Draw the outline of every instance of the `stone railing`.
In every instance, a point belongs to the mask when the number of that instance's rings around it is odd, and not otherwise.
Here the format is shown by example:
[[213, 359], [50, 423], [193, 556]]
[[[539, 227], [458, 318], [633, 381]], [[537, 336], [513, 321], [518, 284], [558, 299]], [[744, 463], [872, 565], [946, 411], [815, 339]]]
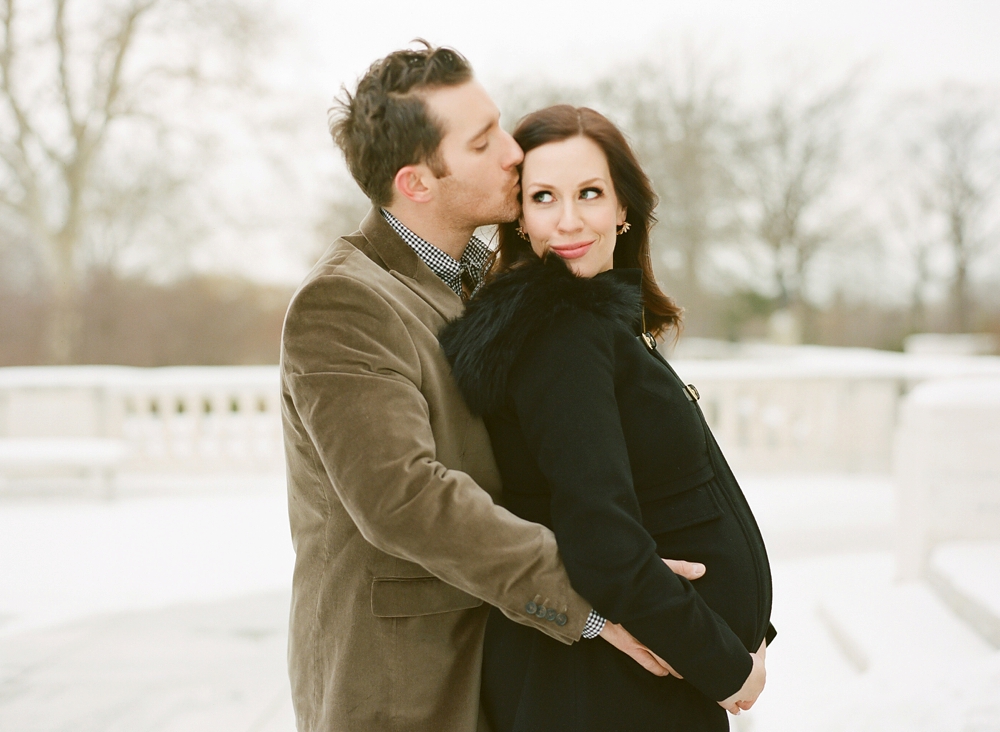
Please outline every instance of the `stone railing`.
[[798, 347], [786, 348], [745, 349], [749, 355], [734, 358], [677, 360], [675, 366], [682, 379], [695, 384], [702, 396], [701, 405], [730, 462], [739, 469], [760, 472], [806, 471], [843, 472], [889, 472], [900, 401], [917, 383], [944, 378], [962, 378], [1000, 374], [1000, 357], [927, 357], [858, 349]]
[[[192, 367], [149, 369], [117, 367], [49, 367], [0, 369], [0, 441], [50, 440], [53, 452], [70, 440], [96, 439], [117, 442], [123, 447], [120, 471], [131, 473], [279, 473], [283, 468], [277, 367], [254, 367]], [[1000, 375], [1000, 357], [932, 358], [855, 349], [799, 348], [747, 350], [737, 358], [672, 359], [681, 377], [699, 388], [703, 408], [730, 461], [740, 470], [760, 472], [805, 471], [889, 471], [900, 399], [917, 383], [940, 378]]]
[[277, 367], [259, 367], [193, 367], [150, 369], [114, 367], [52, 367], [0, 369], [0, 441], [48, 441], [54, 451], [73, 440], [117, 441], [124, 446], [121, 472], [169, 473], [278, 473], [283, 467]]

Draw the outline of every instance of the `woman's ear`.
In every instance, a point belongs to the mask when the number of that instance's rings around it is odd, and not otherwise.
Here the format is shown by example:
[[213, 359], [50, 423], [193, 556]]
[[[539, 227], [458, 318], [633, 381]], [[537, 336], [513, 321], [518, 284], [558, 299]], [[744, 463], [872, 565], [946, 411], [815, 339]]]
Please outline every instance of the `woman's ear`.
[[623, 206], [619, 207], [618, 215], [617, 226], [620, 227], [625, 223], [627, 216], [627, 207]]
[[416, 203], [425, 203], [432, 199], [431, 190], [426, 183], [426, 179], [430, 172], [424, 165], [406, 165], [398, 171], [394, 179], [394, 186], [400, 195]]

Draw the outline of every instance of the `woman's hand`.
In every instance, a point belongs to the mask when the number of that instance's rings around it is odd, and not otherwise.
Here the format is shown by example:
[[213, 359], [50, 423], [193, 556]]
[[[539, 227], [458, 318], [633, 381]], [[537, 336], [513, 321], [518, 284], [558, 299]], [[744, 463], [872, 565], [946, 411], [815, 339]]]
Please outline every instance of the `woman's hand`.
[[750, 654], [753, 661], [753, 666], [750, 674], [739, 691], [726, 699], [717, 703], [732, 714], [737, 715], [743, 710], [747, 710], [751, 708], [763, 690], [766, 680], [765, 660], [766, 652], [766, 642], [763, 642], [757, 652]]
[[[606, 621], [603, 629], [599, 636], [619, 650], [627, 654], [648, 671], [657, 676], [664, 676], [671, 675], [677, 678], [684, 678], [669, 665], [669, 664], [637, 640], [622, 626]], [[680, 560], [665, 559], [661, 560], [676, 574], [690, 580], [697, 579], [704, 575], [706, 569], [704, 564]]]

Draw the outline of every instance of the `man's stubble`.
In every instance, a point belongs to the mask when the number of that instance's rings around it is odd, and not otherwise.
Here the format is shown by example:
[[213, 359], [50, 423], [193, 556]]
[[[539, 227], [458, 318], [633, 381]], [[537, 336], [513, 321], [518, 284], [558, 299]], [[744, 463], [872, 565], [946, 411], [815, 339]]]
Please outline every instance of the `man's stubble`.
[[521, 208], [516, 185], [507, 189], [509, 193], [505, 196], [497, 195], [497, 191], [485, 191], [465, 184], [450, 175], [441, 179], [441, 191], [445, 200], [450, 201], [447, 208], [449, 217], [457, 224], [473, 228], [509, 222], [517, 219]]

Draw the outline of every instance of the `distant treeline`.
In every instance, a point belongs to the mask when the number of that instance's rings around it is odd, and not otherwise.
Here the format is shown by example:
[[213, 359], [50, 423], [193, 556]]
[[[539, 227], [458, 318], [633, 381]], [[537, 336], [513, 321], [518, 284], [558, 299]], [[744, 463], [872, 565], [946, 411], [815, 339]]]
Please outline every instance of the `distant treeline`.
[[[240, 365], [277, 363], [282, 322], [293, 289], [270, 287], [247, 281], [214, 277], [189, 277], [163, 286], [138, 278], [123, 279], [107, 274], [90, 276], [76, 296], [76, 318], [72, 326], [74, 364], [118, 364], [149, 367], [179, 365]], [[43, 290], [17, 291], [0, 289], [0, 366], [34, 365], [52, 363], [45, 336], [53, 304], [51, 296]]]
[[[231, 278], [193, 276], [166, 284], [155, 284], [141, 278], [122, 278], [107, 273], [90, 276], [77, 296], [73, 328], [73, 364], [117, 364], [148, 367], [180, 365], [240, 365], [277, 363], [282, 322], [292, 290]], [[904, 337], [910, 333], [908, 311], [870, 304], [836, 301], [826, 308], [809, 311], [811, 342], [827, 345], [900, 349]], [[46, 328], [53, 302], [44, 289], [0, 289], [0, 367], [55, 363], [47, 351]], [[702, 298], [697, 305], [681, 300], [687, 308], [683, 335], [735, 340], [767, 339], [775, 302], [750, 292]], [[1000, 317], [982, 318], [975, 329], [1000, 334]], [[946, 308], [928, 314], [928, 321], [944, 326], [949, 318]]]

